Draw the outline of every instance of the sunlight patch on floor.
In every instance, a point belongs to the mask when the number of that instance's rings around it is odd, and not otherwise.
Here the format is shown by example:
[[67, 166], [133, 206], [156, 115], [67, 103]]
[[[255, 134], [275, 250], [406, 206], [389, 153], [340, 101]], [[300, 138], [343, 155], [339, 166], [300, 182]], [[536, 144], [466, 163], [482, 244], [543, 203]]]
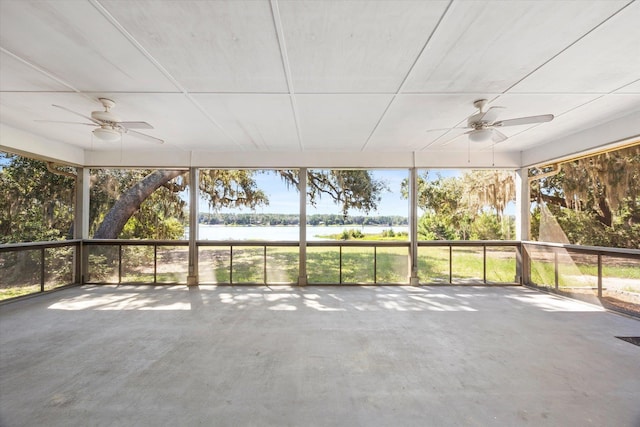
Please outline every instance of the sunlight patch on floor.
[[71, 311], [86, 310], [186, 310], [190, 310], [191, 306], [190, 302], [182, 301], [163, 303], [153, 298], [144, 297], [139, 294], [131, 293], [125, 294], [109, 294], [97, 296], [95, 295], [84, 295], [73, 298], [67, 298], [51, 305], [47, 308], [54, 310], [67, 310]]
[[515, 300], [538, 307], [544, 311], [551, 312], [602, 312], [606, 310], [600, 306], [598, 306], [580, 301], [561, 298], [552, 295], [536, 294], [530, 295], [508, 295], [504, 297]]

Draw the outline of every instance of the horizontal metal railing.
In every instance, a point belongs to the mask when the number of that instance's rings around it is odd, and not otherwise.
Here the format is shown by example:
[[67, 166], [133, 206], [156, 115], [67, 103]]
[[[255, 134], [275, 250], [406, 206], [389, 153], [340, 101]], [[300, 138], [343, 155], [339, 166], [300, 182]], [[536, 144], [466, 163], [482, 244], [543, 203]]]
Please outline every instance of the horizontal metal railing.
[[[67, 266], [63, 261], [62, 268], [70, 272], [71, 279], [66, 283], [58, 284], [53, 287], [60, 287], [80, 283], [80, 276], [76, 260], [78, 256], [82, 241], [74, 239], [74, 240], [36, 242], [0, 244], [0, 258], [2, 267], [0, 283], [0, 288], [28, 288], [33, 285], [25, 283], [31, 280], [20, 280], [11, 286], [7, 283], [10, 279], [7, 277], [9, 270], [15, 266], [7, 265], [9, 261], [5, 258], [7, 254], [16, 254], [22, 252], [37, 252], [32, 260], [34, 264], [39, 265], [38, 272], [38, 281], [39, 287], [35, 293], [41, 293], [46, 291], [47, 268], [47, 250], [57, 248], [73, 248], [73, 253]], [[33, 291], [28, 293], [20, 293], [16, 296], [22, 296], [34, 293]]]
[[[297, 276], [290, 281], [270, 281], [268, 274], [268, 255], [267, 250], [271, 248], [288, 247], [299, 247], [299, 243], [295, 241], [254, 241], [250, 240], [236, 241], [226, 241], [203, 240], [196, 243], [199, 253], [202, 248], [225, 248], [228, 252], [228, 280], [217, 280], [210, 282], [205, 279], [201, 283], [232, 284], [297, 284]], [[377, 284], [381, 283], [378, 279], [378, 248], [385, 248], [396, 247], [409, 248], [409, 242], [404, 241], [316, 241], [307, 243], [307, 247], [338, 248], [338, 264], [339, 272], [337, 281], [315, 281], [311, 278], [311, 283], [334, 284], [345, 284], [343, 273], [343, 248], [372, 248], [373, 274], [372, 283]], [[188, 241], [144, 240], [87, 240], [83, 242], [89, 254], [91, 246], [117, 246], [117, 258], [115, 262], [117, 266], [117, 283], [123, 283], [123, 247], [130, 246], [150, 246], [154, 247], [153, 258], [153, 284], [158, 283], [157, 260], [157, 248], [161, 246], [188, 246]], [[239, 248], [260, 248], [262, 260], [259, 267], [262, 272], [262, 280], [245, 280], [234, 278], [234, 267], [237, 255], [235, 249]], [[94, 284], [105, 282], [92, 279], [92, 273], [89, 269], [86, 282]], [[383, 284], [405, 284], [406, 280], [395, 282], [384, 281]], [[201, 276], [206, 267], [200, 262], [200, 270]]]
[[524, 245], [560, 249], [564, 249], [582, 253], [597, 255], [597, 254], [634, 259], [640, 259], [640, 249], [613, 248], [607, 247], [579, 245], [546, 242], [532, 241], [522, 241], [523, 246]]
[[72, 239], [68, 240], [54, 241], [32, 242], [16, 243], [0, 244], [0, 253], [9, 252], [28, 250], [40, 249], [44, 249], [58, 247], [78, 246], [83, 241], [79, 239]]
[[[113, 261], [117, 262], [117, 284], [129, 282], [123, 279], [123, 247], [153, 247], [153, 284], [158, 284], [158, 247], [188, 247], [188, 241], [180, 240], [132, 240], [110, 239], [96, 239], [94, 240], [84, 240], [83, 245], [85, 249], [85, 258], [83, 262], [85, 266], [85, 283], [92, 284], [112, 283], [93, 279], [96, 275], [91, 269], [91, 265], [89, 258], [92, 247], [103, 247], [108, 246], [113, 247], [117, 247], [117, 259]], [[179, 281], [166, 281], [161, 284], [175, 284], [180, 283]], [[184, 281], [186, 284], [186, 275]]]
[[[560, 267], [559, 256], [564, 254], [568, 255], [572, 253], [584, 255], [593, 255], [597, 257], [597, 296], [602, 299], [603, 293], [603, 258], [607, 257], [616, 258], [624, 258], [638, 261], [640, 266], [640, 249], [613, 248], [594, 246], [588, 246], [532, 241], [523, 241], [522, 244], [524, 256], [523, 265], [524, 274], [523, 284], [539, 287], [541, 285], [553, 285], [555, 290], [559, 290], [560, 286]], [[531, 263], [532, 259], [531, 252], [531, 248], [538, 248], [551, 253], [554, 259], [542, 261], [549, 263], [553, 262], [553, 284], [549, 283], [540, 284], [533, 281], [531, 275]]]
[[[239, 284], [248, 285], [259, 285], [276, 284], [276, 282], [270, 282], [268, 279], [267, 249], [274, 247], [299, 247], [299, 243], [294, 241], [255, 241], [257, 240], [229, 241], [202, 240], [195, 243], [198, 249], [198, 256], [200, 259], [200, 248], [215, 247], [229, 248], [229, 264], [228, 268], [229, 276], [229, 281], [215, 281], [216, 284], [229, 285]], [[234, 248], [262, 248], [262, 266], [261, 266], [263, 281], [242, 281], [234, 280]], [[297, 284], [297, 276], [296, 280], [288, 281], [278, 281], [277, 284], [288, 284], [292, 285]], [[209, 283], [205, 278], [201, 283]], [[200, 270], [204, 270], [201, 265]]]
[[373, 248], [372, 284], [387, 284], [391, 285], [408, 283], [408, 270], [404, 281], [379, 281], [378, 257], [378, 248], [407, 248], [407, 257], [406, 266], [408, 267], [410, 242], [406, 241], [356, 241], [342, 240], [340, 241], [317, 241], [307, 242], [307, 247], [316, 248], [320, 247], [327, 248], [339, 248], [339, 261], [338, 282], [332, 282], [324, 281], [318, 282], [309, 277], [309, 283], [317, 283], [333, 285], [337, 284], [341, 285], [347, 283], [351, 284], [356, 282], [346, 282], [344, 275], [344, 248]]
[[[0, 255], [13, 252], [28, 251], [37, 251], [33, 263], [39, 266], [39, 292], [45, 291], [47, 248], [74, 247], [74, 252], [69, 267], [74, 273], [72, 283], [126, 283], [129, 277], [149, 277], [148, 282], [165, 284], [186, 283], [188, 257], [180, 250], [179, 274], [184, 273], [184, 280], [164, 281], [159, 279], [159, 248], [188, 247], [188, 241], [182, 240], [72, 240], [49, 242], [35, 242], [0, 245]], [[550, 253], [546, 262], [553, 263], [554, 281], [552, 285], [558, 288], [560, 274], [558, 257], [563, 251], [596, 256], [597, 260], [597, 284], [598, 296], [602, 296], [603, 258], [610, 257], [640, 260], [640, 250], [573, 245], [527, 241], [418, 241], [417, 249], [438, 247], [448, 249], [448, 269], [443, 274], [443, 282], [453, 284], [456, 273], [454, 258], [456, 248], [482, 248], [482, 278], [469, 276], [472, 283], [497, 283], [487, 281], [488, 247], [514, 248], [514, 260], [510, 255], [504, 258], [515, 264], [514, 281], [506, 281], [507, 284], [524, 284], [536, 286], [531, 279], [531, 258], [527, 253], [538, 248]], [[407, 284], [408, 276], [411, 243], [407, 241], [315, 241], [307, 242], [306, 246], [311, 249], [319, 248], [336, 249], [336, 256], [327, 258], [333, 265], [337, 265], [337, 273], [331, 281], [310, 277], [309, 283], [322, 284], [351, 284], [360, 282], [352, 280], [355, 275], [345, 278], [345, 263], [349, 260], [351, 269], [355, 263], [364, 260], [367, 279], [361, 282], [366, 284]], [[198, 250], [216, 247], [228, 252], [228, 265], [219, 268], [228, 268], [228, 279], [214, 281], [219, 284], [296, 284], [298, 277], [293, 273], [297, 270], [298, 254], [287, 254], [275, 262], [268, 252], [269, 248], [299, 248], [299, 241], [197, 241]], [[381, 270], [380, 259], [382, 248], [406, 248], [406, 268], [397, 261], [405, 256], [405, 252], [392, 253], [398, 269], [393, 280], [380, 279], [388, 272]], [[152, 247], [145, 255], [150, 260], [147, 265], [133, 263], [133, 270], [139, 267], [147, 272], [124, 274], [123, 268], [127, 261], [126, 247]], [[96, 261], [89, 262], [89, 255], [95, 255], [97, 247], [115, 247], [114, 252], [110, 253], [107, 261], [101, 260], [111, 271], [111, 281], [102, 279], [91, 271]], [[247, 280], [240, 277], [234, 266], [242, 256], [247, 263], [247, 253], [242, 251], [247, 248], [255, 248], [249, 263], [249, 268], [256, 272], [257, 280]], [[270, 275], [269, 263], [274, 263], [276, 269], [288, 268], [285, 281], [273, 279]], [[371, 248], [371, 253], [358, 254], [359, 259], [350, 248]], [[422, 257], [420, 262], [427, 263], [430, 257]], [[315, 255], [310, 250], [307, 260]], [[208, 267], [201, 265], [201, 273]], [[226, 253], [223, 258], [226, 263], [227, 257]]]
[[[521, 241], [515, 241], [485, 240], [463, 241], [440, 240], [438, 241], [417, 241], [418, 248], [425, 247], [441, 247], [448, 248], [448, 280], [447, 284], [454, 284], [453, 278], [454, 274], [453, 261], [453, 248], [459, 247], [476, 248], [482, 248], [483, 253], [482, 266], [482, 284], [488, 284], [487, 277], [487, 247], [510, 247], [515, 248], [514, 260], [515, 264], [514, 281], [499, 282], [505, 284], [520, 284], [522, 275], [521, 272]], [[474, 284], [477, 282], [473, 280], [469, 283]]]

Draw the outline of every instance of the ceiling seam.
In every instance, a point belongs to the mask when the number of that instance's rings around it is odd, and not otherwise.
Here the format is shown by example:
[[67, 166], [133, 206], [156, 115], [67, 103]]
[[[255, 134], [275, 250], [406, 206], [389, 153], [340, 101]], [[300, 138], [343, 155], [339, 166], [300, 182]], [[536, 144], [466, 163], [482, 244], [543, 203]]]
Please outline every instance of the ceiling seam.
[[578, 38], [557, 53], [520, 79], [505, 90], [502, 94], [505, 94], [536, 72], [572, 47], [585, 38], [593, 32], [599, 28], [621, 12], [636, 0], [632, 0], [623, 6], [615, 12]]
[[[232, 137], [222, 125], [215, 120], [191, 95], [186, 88], [181, 85], [162, 64], [151, 55], [124, 27], [98, 0], [88, 0], [115, 28], [166, 77], [212, 124], [220, 129], [221, 132], [241, 149], [245, 150], [242, 144]], [[258, 148], [255, 142], [251, 141], [254, 145]]]
[[[62, 85], [70, 89], [76, 93], [80, 94], [94, 101], [94, 99], [90, 97], [80, 90], [76, 88], [67, 82], [58, 77], [52, 73], [39, 66], [28, 61], [14, 53], [3, 47], [0, 47], [0, 51], [6, 54], [19, 61], [36, 71], [40, 73]], [[46, 93], [50, 91], [38, 91], [39, 94], [41, 92]], [[7, 90], [2, 92], [8, 92]], [[65, 91], [60, 93], [66, 93]], [[15, 91], [18, 92], [23, 92], [21, 91]], [[51, 91], [54, 92], [59, 92], [57, 91]]]
[[388, 104], [377, 121], [369, 135], [360, 149], [360, 151], [364, 151], [368, 145], [371, 139], [377, 130], [397, 96], [401, 91], [416, 65], [444, 19], [452, 5], [454, 0], [450, 0], [424, 44], [407, 71], [398, 88], [391, 98]]
[[289, 96], [295, 124], [299, 147], [300, 151], [304, 151], [304, 145], [300, 128], [298, 109], [293, 83], [291, 70], [287, 50], [286, 42], [279, 9], [278, 0], [270, 0], [272, 16], [280, 51], [282, 64], [289, 93]]
[[[617, 94], [615, 93], [623, 89], [628, 86], [629, 86], [638, 82], [640, 82], [640, 78], [639, 78], [621, 86], [609, 92], [608, 94]], [[635, 94], [635, 92], [624, 92], [624, 94]]]

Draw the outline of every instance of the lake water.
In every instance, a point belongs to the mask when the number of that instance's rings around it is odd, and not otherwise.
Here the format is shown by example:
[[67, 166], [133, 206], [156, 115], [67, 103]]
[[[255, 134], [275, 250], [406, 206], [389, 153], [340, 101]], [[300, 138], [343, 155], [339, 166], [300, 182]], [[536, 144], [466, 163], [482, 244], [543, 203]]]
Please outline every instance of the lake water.
[[[278, 227], [270, 226], [253, 226], [249, 227], [239, 226], [209, 225], [199, 224], [199, 240], [256, 240], [279, 241], [299, 241], [299, 227], [295, 226], [282, 226]], [[315, 241], [332, 240], [318, 236], [342, 233], [343, 230], [355, 229], [359, 230], [365, 234], [380, 234], [383, 230], [387, 230], [391, 229], [395, 232], [408, 232], [408, 226], [365, 226], [349, 225], [345, 226], [307, 226], [307, 241]], [[188, 238], [188, 230], [187, 228], [185, 238]]]

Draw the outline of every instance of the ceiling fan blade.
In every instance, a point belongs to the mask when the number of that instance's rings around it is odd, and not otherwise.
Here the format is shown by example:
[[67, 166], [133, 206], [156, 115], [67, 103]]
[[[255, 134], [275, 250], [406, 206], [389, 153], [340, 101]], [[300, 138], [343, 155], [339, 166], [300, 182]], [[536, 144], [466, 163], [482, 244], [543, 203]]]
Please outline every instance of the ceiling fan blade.
[[496, 129], [494, 129], [493, 128], [492, 137], [493, 142], [498, 143], [505, 141], [505, 140], [509, 138], [504, 134]]
[[548, 122], [554, 119], [554, 114], [547, 114], [543, 115], [524, 117], [504, 120], [495, 122], [493, 126], [503, 127], [506, 126], [511, 126], [531, 124], [541, 123]]
[[469, 129], [469, 127], [452, 127], [450, 128], [431, 129], [424, 131], [427, 132], [434, 132], [439, 131], [439, 132], [452, 130], [455, 129]]
[[76, 115], [84, 118], [98, 125], [99, 125], [103, 124], [100, 121], [96, 120], [89, 116], [84, 115], [80, 113], [78, 113], [63, 106], [52, 104], [53, 107], [59, 108]]
[[119, 125], [124, 127], [128, 129], [154, 129], [153, 126], [146, 122], [140, 121], [126, 121], [124, 122], [118, 122]]
[[448, 145], [452, 143], [457, 139], [463, 135], [469, 134], [469, 133], [473, 131], [471, 130], [462, 134], [459, 134], [440, 144], [439, 144], [440, 146], [444, 146]]
[[127, 133], [133, 134], [135, 136], [145, 140], [159, 144], [163, 144], [164, 140], [150, 136], [151, 135], [144, 134], [134, 130], [131, 130], [127, 129]]
[[80, 125], [97, 126], [96, 124], [90, 123], [73, 122], [65, 121], [42, 120], [41, 120], [34, 120], [35, 122], [44, 123], [50, 123], [69, 124], [76, 124]]

